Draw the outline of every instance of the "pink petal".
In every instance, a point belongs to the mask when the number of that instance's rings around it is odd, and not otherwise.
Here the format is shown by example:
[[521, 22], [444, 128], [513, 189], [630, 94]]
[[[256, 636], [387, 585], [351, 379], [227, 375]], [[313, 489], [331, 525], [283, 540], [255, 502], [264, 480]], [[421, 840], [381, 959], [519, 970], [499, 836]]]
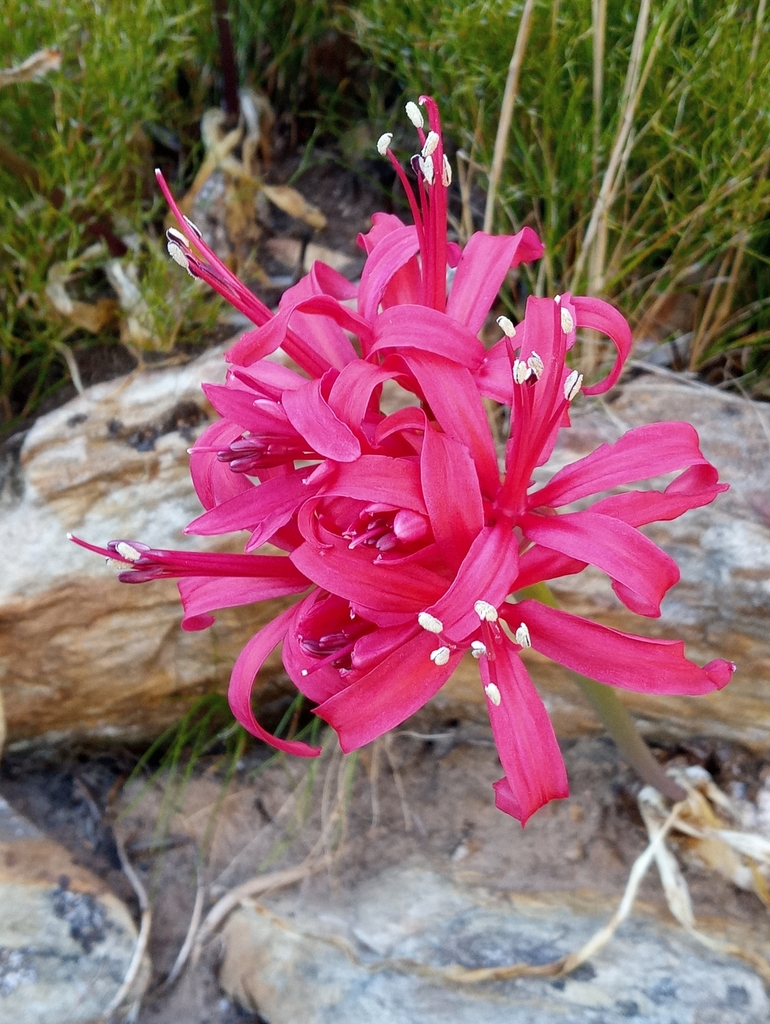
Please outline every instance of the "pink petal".
[[[184, 611], [182, 627], [185, 631], [196, 631], [209, 627], [214, 621], [211, 611], [240, 606], [300, 592], [307, 589], [310, 583], [295, 571], [282, 578], [227, 577], [223, 578], [201, 577], [186, 577], [179, 580], [177, 584]], [[282, 559], [292, 568], [289, 559]]]
[[517, 591], [541, 582], [576, 574], [586, 568], [588, 563], [536, 545], [520, 556], [519, 567], [519, 573], [515, 582], [515, 587]]
[[233, 441], [241, 436], [242, 430], [240, 426], [224, 419], [210, 425], [199, 438], [190, 455], [190, 469], [193, 486], [203, 507], [209, 510], [236, 496], [253, 490], [254, 485], [245, 474], [232, 472], [227, 464], [219, 460], [216, 451], [198, 451], [205, 448], [224, 449]]
[[404, 508], [423, 514], [427, 512], [422, 490], [420, 467], [418, 459], [394, 458], [378, 455], [363, 455], [353, 463], [336, 465], [324, 478], [320, 486], [324, 495], [337, 495], [371, 503], [375, 502], [389, 505], [397, 509]]
[[360, 443], [349, 427], [336, 416], [321, 393], [322, 380], [317, 378], [306, 383], [302, 388], [284, 393], [282, 401], [283, 407], [292, 425], [308, 441], [309, 447], [324, 457], [339, 462], [353, 462], [361, 453]]
[[592, 511], [617, 518], [635, 528], [652, 522], [665, 521], [677, 518], [688, 510], [708, 504], [720, 493], [728, 489], [729, 485], [718, 482], [718, 471], [709, 464], [694, 466], [684, 472], [661, 493], [656, 491], [632, 491], [602, 499], [590, 507]]
[[506, 606], [503, 614], [513, 629], [523, 621], [529, 630], [533, 648], [571, 670], [601, 682], [636, 692], [670, 694], [697, 695], [723, 688], [729, 681], [735, 666], [723, 660], [713, 661], [702, 669], [684, 657], [684, 644], [680, 641], [654, 640], [624, 633], [532, 600], [525, 600], [514, 606]]
[[474, 373], [474, 379], [480, 394], [509, 407], [513, 405], [513, 385], [511, 361], [505, 339], [494, 344], [487, 352], [480, 367]]
[[471, 545], [484, 526], [484, 512], [476, 469], [466, 447], [426, 424], [420, 463], [422, 488], [434, 538], [451, 570], [457, 570]]
[[540, 258], [545, 249], [534, 231], [528, 226], [514, 236], [492, 236], [478, 231], [471, 237], [464, 249], [453, 280], [447, 304], [446, 314], [465, 326], [474, 334], [480, 330], [505, 280], [508, 270], [523, 262], [527, 263]]
[[408, 351], [402, 358], [413, 373], [433, 414], [446, 434], [467, 447], [476, 466], [483, 492], [489, 497], [496, 495], [501, 483], [495, 448], [483, 403], [469, 370], [432, 353]]
[[518, 654], [508, 639], [496, 644], [494, 662], [485, 657], [480, 659], [479, 666], [487, 697], [487, 706], [496, 746], [506, 777], [495, 784], [497, 807], [516, 818], [524, 825], [534, 812], [551, 800], [565, 798], [570, 794], [565, 766], [548, 714]]
[[377, 318], [375, 324], [375, 340], [368, 354], [405, 349], [415, 349], [421, 352], [430, 352], [475, 370], [481, 365], [485, 355], [484, 347], [473, 333], [443, 313], [429, 307], [414, 305], [397, 305], [383, 311]]
[[613, 444], [603, 444], [589, 455], [560, 470], [545, 487], [531, 495], [531, 507], [543, 506], [558, 507], [595, 493], [697, 464], [708, 464], [699, 449], [697, 432], [690, 424], [682, 422], [650, 423], [630, 430]]
[[608, 516], [588, 511], [552, 516], [524, 515], [520, 524], [526, 537], [545, 547], [596, 566], [611, 576], [616, 594], [632, 611], [651, 617], [660, 616], [660, 603], [668, 590], [679, 580], [679, 571], [675, 562], [651, 541], [632, 527]]
[[453, 651], [447, 664], [438, 667], [430, 658], [431, 652], [439, 646], [436, 637], [415, 627], [415, 634], [410, 640], [400, 643], [371, 670], [315, 709], [315, 713], [330, 724], [338, 734], [341, 748], [346, 753], [359, 748], [399, 725], [434, 696], [452, 674], [462, 656], [462, 651]]
[[443, 635], [456, 642], [461, 641], [480, 628], [480, 620], [474, 608], [475, 603], [480, 600], [485, 601], [498, 609], [509, 593], [518, 573], [518, 540], [509, 523], [502, 522], [492, 527], [485, 527], [474, 540], [454, 580], [441, 598], [433, 604], [424, 608], [444, 624]]
[[385, 291], [392, 278], [400, 270], [415, 256], [419, 249], [417, 230], [412, 224], [390, 231], [381, 238], [369, 255], [362, 274], [358, 295], [358, 308], [360, 315], [370, 323], [374, 322]]
[[294, 614], [294, 608], [289, 608], [278, 616], [251, 639], [239, 654], [232, 671], [228, 693], [230, 706], [237, 720], [253, 735], [279, 750], [298, 756], [309, 757], [319, 756], [322, 748], [314, 748], [301, 741], [282, 740], [268, 733], [256, 720], [251, 705], [251, 696], [255, 677], [268, 655], [282, 641]]
[[[394, 373], [383, 369], [375, 364], [361, 360], [354, 360], [342, 370], [332, 386], [328, 399], [329, 405], [340, 419], [361, 436], [363, 432], [363, 425], [371, 409], [373, 396], [377, 397], [379, 392], [375, 395], [376, 390], [384, 381], [392, 378]], [[377, 413], [379, 419], [378, 402]]]
[[617, 351], [616, 361], [610, 373], [600, 382], [582, 387], [585, 395], [605, 394], [617, 381], [630, 352], [633, 340], [630, 328], [624, 317], [610, 304], [595, 298], [574, 296], [572, 300], [576, 313], [576, 327], [596, 330], [610, 337]]

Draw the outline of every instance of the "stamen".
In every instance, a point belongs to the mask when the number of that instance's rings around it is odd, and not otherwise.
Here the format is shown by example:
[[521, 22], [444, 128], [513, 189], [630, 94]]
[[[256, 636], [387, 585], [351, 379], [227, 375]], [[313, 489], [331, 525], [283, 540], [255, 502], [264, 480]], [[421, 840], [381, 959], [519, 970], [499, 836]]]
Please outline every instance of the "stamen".
[[380, 136], [376, 144], [378, 152], [381, 156], [385, 156], [392, 142], [393, 134], [388, 131]]
[[498, 325], [503, 332], [505, 336], [511, 338], [515, 336], [516, 332], [515, 328], [511, 320], [506, 316], [499, 316], [496, 321]]
[[167, 243], [167, 250], [170, 257], [180, 266], [184, 269], [192, 276], [194, 276], [191, 271], [188, 257], [182, 247], [174, 241], [169, 240]]
[[190, 229], [197, 238], [203, 239], [202, 233], [195, 223], [190, 220], [186, 215], [184, 218], [185, 222]]
[[501, 694], [499, 688], [493, 683], [489, 683], [484, 687], [485, 693], [487, 697], [493, 705], [498, 706], [501, 704]]
[[515, 640], [518, 645], [523, 648], [531, 648], [531, 637], [528, 628], [525, 623], [522, 622], [516, 631], [515, 636]]
[[124, 541], [120, 541], [115, 546], [115, 552], [127, 561], [137, 562], [141, 559], [142, 555], [136, 548]]
[[446, 189], [451, 185], [452, 179], [452, 173], [451, 166], [447, 157], [444, 153], [442, 163], [442, 184]]
[[175, 228], [171, 227], [167, 229], [166, 234], [167, 240], [175, 242], [183, 248], [187, 248], [189, 245], [188, 239], [179, 231]]
[[431, 130], [428, 134], [423, 145], [421, 153], [423, 159], [429, 158], [436, 150], [440, 141], [439, 136], [436, 132]]
[[424, 127], [424, 118], [416, 103], [409, 101], [404, 108], [409, 119], [416, 128], [420, 129]]
[[488, 602], [483, 600], [477, 600], [474, 605], [474, 610], [482, 622], [496, 622], [498, 619], [498, 613], [495, 607]]
[[431, 652], [430, 659], [438, 666], [443, 666], [448, 663], [450, 656], [450, 650], [447, 646], [442, 646]]
[[554, 296], [554, 302], [558, 305], [560, 302], [561, 298], [560, 294], [558, 294]]
[[561, 319], [561, 326], [563, 333], [570, 334], [574, 329], [574, 320], [568, 309], [562, 306], [560, 311]]
[[521, 360], [515, 358], [512, 369], [514, 382], [521, 385], [525, 383], [534, 372], [529, 366]]
[[584, 376], [574, 369], [565, 380], [564, 385], [564, 397], [567, 402], [572, 402], [581, 389]]
[[527, 361], [527, 365], [531, 370], [538, 381], [542, 376], [544, 372], [544, 364], [540, 356], [534, 351], [533, 351]]
[[487, 654], [487, 647], [482, 641], [471, 641], [471, 653], [474, 658], [478, 659]]
[[431, 157], [425, 158], [418, 156], [418, 165], [428, 185], [434, 184], [435, 170], [432, 159]]
[[421, 612], [418, 616], [418, 624], [426, 631], [436, 634], [440, 634], [444, 629], [444, 625], [442, 621], [427, 612]]

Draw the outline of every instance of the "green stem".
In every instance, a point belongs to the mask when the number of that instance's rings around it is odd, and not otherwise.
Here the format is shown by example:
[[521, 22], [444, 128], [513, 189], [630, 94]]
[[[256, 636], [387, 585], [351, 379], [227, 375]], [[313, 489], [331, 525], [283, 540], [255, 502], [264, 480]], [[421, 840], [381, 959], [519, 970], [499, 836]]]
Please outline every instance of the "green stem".
[[[575, 680], [591, 704], [618, 748], [643, 781], [651, 785], [669, 799], [675, 802], [685, 799], [688, 794], [664, 770], [654, 756], [642, 737], [628, 711], [611, 688], [588, 678], [572, 673]], [[547, 584], [540, 583], [521, 591], [522, 595], [539, 601], [551, 607], [558, 608], [558, 603]]]

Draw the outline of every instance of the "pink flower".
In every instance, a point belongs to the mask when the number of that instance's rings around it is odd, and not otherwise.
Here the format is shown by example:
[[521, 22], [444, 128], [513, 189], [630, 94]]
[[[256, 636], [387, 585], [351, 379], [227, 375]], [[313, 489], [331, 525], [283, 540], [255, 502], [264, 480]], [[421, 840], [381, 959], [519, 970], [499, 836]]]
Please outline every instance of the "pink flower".
[[[422, 147], [414, 159], [417, 196], [383, 136], [378, 147], [395, 165], [409, 199], [415, 224], [376, 214], [372, 230], [360, 240], [368, 255], [358, 289], [321, 263], [284, 297], [274, 317], [215, 257], [160, 183], [182, 229], [168, 233], [173, 258], [221, 292], [257, 324], [227, 353], [231, 368], [225, 385], [204, 388], [220, 419], [207, 429], [191, 452], [192, 479], [205, 511], [186, 530], [204, 536], [247, 530], [244, 555], [184, 554], [119, 540], [97, 551], [125, 563], [124, 582], [178, 576], [187, 629], [206, 628], [214, 609], [308, 591], [249, 641], [234, 665], [229, 694], [234, 714], [247, 729], [283, 750], [313, 756], [317, 749], [267, 736], [251, 711], [252, 682], [267, 656], [282, 641], [285, 670], [338, 735], [343, 751], [355, 750], [402, 722], [441, 689], [467, 651], [476, 658], [504, 776], [495, 786], [497, 806], [523, 822], [548, 800], [568, 795], [565, 767], [548, 716], [519, 655], [528, 646], [580, 673], [612, 685], [641, 692], [698, 694], [725, 686], [735, 666], [718, 660], [701, 668], [684, 658], [683, 643], [627, 635], [526, 598], [525, 588], [595, 566], [608, 575], [619, 600], [639, 615], [659, 616], [661, 599], [679, 578], [676, 564], [638, 529], [712, 501], [725, 486], [700, 451], [694, 428], [678, 422], [640, 427], [556, 473], [544, 487], [533, 487], [533, 471], [548, 460], [577, 393], [602, 394], [617, 380], [632, 343], [628, 325], [618, 312], [600, 300], [565, 295], [554, 300], [530, 298], [521, 325], [500, 317], [503, 338], [487, 352], [476, 337], [511, 267], [542, 255], [542, 246], [530, 228], [503, 238], [476, 233], [463, 250], [447, 241], [446, 202], [451, 175], [434, 102], [423, 96], [429, 122], [427, 134], [417, 105], [407, 107]], [[566, 362], [579, 327], [604, 332], [618, 353], [608, 377], [588, 388]], [[485, 397], [511, 406], [511, 424], [502, 473], [483, 403]], [[663, 490], [632, 490], [600, 498], [583, 511], [559, 511], [572, 503], [672, 471], [680, 474]], [[387, 415], [380, 407], [384, 382], [393, 380], [418, 403]], [[280, 348], [296, 362], [297, 371], [266, 358]], [[253, 554], [266, 541], [286, 552], [282, 557]], [[447, 290], [447, 266], [455, 270]]]

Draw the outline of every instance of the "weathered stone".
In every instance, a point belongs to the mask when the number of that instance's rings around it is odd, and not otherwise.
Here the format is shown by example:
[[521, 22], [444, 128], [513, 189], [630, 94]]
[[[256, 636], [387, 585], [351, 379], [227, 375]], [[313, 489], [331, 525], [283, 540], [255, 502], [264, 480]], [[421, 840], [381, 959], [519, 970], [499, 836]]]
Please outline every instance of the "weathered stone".
[[768, 1019], [770, 1004], [759, 977], [739, 961], [707, 951], [682, 932], [640, 913], [624, 923], [608, 945], [570, 976], [557, 980], [529, 978], [470, 986], [456, 985], [388, 966], [388, 962], [401, 959], [435, 967], [458, 964], [466, 968], [493, 967], [513, 963], [545, 964], [581, 947], [602, 926], [613, 911], [597, 894], [522, 895], [470, 889], [420, 865], [389, 869], [353, 890], [330, 892], [328, 885], [269, 899], [268, 905], [243, 907], [233, 914], [222, 935], [226, 947], [219, 980], [229, 995], [273, 1024], [358, 1024], [361, 1020], [403, 1024], [553, 1024], [624, 1024], [628, 1019], [644, 1024], [758, 1024]]
[[[0, 1021], [16, 1024], [81, 1024], [100, 1018], [124, 981], [135, 950], [137, 933], [128, 909], [95, 875], [74, 863], [68, 852], [18, 815], [0, 797]], [[136, 999], [146, 985], [149, 971], [142, 969], [132, 994]]]
[[[0, 585], [0, 685], [4, 689], [10, 741], [47, 736], [152, 734], [178, 718], [199, 693], [224, 687], [240, 647], [281, 607], [278, 603], [221, 612], [212, 630], [183, 634], [176, 588], [171, 581], [136, 587], [121, 586], [97, 558], [64, 540], [68, 530], [99, 543], [117, 537], [142, 539], [159, 547], [215, 548], [224, 539], [183, 537], [181, 528], [201, 511], [189, 479], [187, 449], [212, 414], [198, 387], [202, 381], [222, 381], [225, 368], [217, 350], [186, 366], [138, 374], [89, 389], [86, 395], [41, 419], [7, 457], [0, 479], [0, 542], [7, 553]], [[770, 413], [765, 406], [722, 393], [645, 375], [619, 388], [615, 401], [585, 400], [574, 408], [573, 429], [565, 432], [545, 475], [642, 423], [676, 417], [693, 422], [701, 435], [703, 449], [732, 487], [712, 505], [646, 531], [681, 564], [682, 581], [665, 600], [660, 620], [644, 620], [624, 610], [598, 571], [558, 580], [553, 588], [566, 609], [628, 631], [686, 640], [690, 657], [703, 663], [717, 656], [733, 659], [740, 670], [725, 692], [698, 699], [622, 694], [648, 732], [673, 736], [704, 734], [741, 741], [758, 750], [770, 750], [770, 712], [764, 695], [770, 678], [770, 639], [767, 635], [770, 589]], [[530, 652], [533, 671], [561, 735], [577, 735], [599, 727], [567, 672]], [[487, 716], [476, 664], [468, 658], [433, 703], [438, 715]], [[274, 655], [260, 676], [256, 700], [269, 701], [286, 684]]]

